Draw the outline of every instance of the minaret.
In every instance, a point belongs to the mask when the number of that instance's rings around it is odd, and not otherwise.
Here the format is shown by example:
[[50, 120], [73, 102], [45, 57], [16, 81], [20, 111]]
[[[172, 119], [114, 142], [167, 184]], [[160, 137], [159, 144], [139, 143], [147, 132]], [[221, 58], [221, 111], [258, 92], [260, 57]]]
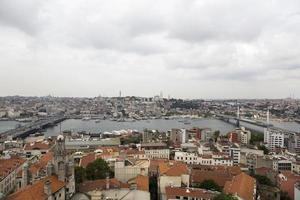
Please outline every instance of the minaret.
[[28, 163], [24, 164], [22, 171], [22, 187], [24, 187], [28, 185], [29, 180], [27, 179], [29, 179], [28, 172], [28, 164], [26, 164]]
[[237, 120], [236, 125], [238, 127], [240, 127], [240, 113], [239, 104], [237, 107], [237, 118], [236, 122]]
[[269, 116], [269, 107], [267, 110], [267, 128], [269, 128], [270, 121]]
[[62, 181], [65, 181], [66, 175], [66, 158], [65, 147], [65, 143], [64, 136], [60, 135], [59, 135], [56, 142], [54, 154], [54, 161], [55, 171], [58, 176], [58, 179]]

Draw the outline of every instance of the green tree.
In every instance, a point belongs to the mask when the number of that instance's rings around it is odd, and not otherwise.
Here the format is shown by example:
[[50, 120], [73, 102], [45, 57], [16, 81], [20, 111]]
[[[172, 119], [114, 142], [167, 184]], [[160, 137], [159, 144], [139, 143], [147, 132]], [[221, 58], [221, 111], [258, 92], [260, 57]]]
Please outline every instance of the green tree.
[[86, 177], [88, 180], [103, 179], [107, 177], [107, 175], [112, 176], [113, 174], [110, 168], [107, 163], [103, 159], [99, 158], [101, 159], [97, 159], [93, 162], [88, 164], [85, 171], [86, 171]]
[[85, 180], [86, 176], [86, 173], [84, 168], [82, 167], [76, 166], [75, 169], [75, 183], [81, 183]]
[[254, 177], [260, 184], [264, 185], [273, 186], [272, 182], [268, 177], [260, 175], [254, 175]]
[[220, 194], [216, 196], [213, 200], [238, 200], [238, 198], [231, 195], [223, 194], [225, 193], [220, 193]]
[[252, 132], [251, 135], [250, 143], [253, 144], [261, 142], [263, 142], [264, 138], [264, 135], [260, 133]]
[[214, 137], [215, 143], [220, 135], [220, 131], [218, 130], [217, 129], [214, 133]]
[[196, 185], [196, 187], [202, 188], [204, 189], [217, 191], [221, 191], [221, 187], [212, 180], [205, 180], [200, 184]]
[[259, 145], [258, 148], [259, 150], [263, 150], [264, 154], [268, 154], [269, 152], [270, 151], [266, 148], [267, 147], [263, 145]]

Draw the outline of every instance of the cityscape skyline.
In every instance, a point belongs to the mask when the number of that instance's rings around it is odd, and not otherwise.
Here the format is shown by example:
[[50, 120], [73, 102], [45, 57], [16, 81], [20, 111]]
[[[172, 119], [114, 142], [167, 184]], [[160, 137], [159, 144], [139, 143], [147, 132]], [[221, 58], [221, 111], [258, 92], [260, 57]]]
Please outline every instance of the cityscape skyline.
[[300, 33], [299, 24], [300, 2], [295, 0], [266, 2], [256, 1], [241, 1], [229, 0], [216, 3], [209, 1], [167, 1], [154, 3], [150, 1], [71, 1], [47, 1], [41, 2], [36, 0], [20, 1], [2, 0], [0, 4], [0, 50], [1, 54], [0, 65], [0, 96], [22, 95], [29, 96], [42, 96], [50, 94], [56, 96], [114, 96], [120, 89], [128, 96], [152, 96], [159, 91], [176, 98], [203, 98], [207, 99], [238, 98], [273, 98], [300, 97]]

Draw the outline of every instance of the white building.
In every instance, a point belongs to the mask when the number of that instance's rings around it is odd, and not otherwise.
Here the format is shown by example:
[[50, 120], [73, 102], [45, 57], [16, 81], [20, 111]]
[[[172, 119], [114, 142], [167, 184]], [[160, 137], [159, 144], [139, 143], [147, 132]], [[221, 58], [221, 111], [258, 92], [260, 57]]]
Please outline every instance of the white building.
[[280, 148], [284, 147], [284, 133], [278, 130], [274, 129], [273, 129], [268, 128], [264, 129], [264, 142], [266, 145], [270, 150], [274, 150], [276, 146], [277, 147], [281, 147]]
[[170, 150], [169, 149], [165, 143], [145, 143], [141, 145], [141, 149], [144, 150], [145, 154], [145, 155], [148, 159], [152, 159], [156, 158], [161, 159], [169, 159], [170, 154]]
[[236, 165], [238, 165], [240, 162], [241, 154], [240, 156], [240, 151], [241, 151], [239, 146], [236, 144], [235, 144], [231, 146], [229, 150], [229, 154], [233, 160], [233, 164]]
[[175, 158], [173, 158], [177, 161], [181, 161], [187, 164], [207, 165], [212, 165], [212, 166], [216, 165], [231, 166], [233, 165], [233, 160], [226, 156], [216, 155], [197, 155], [196, 153], [180, 152], [175, 152]]
[[287, 158], [282, 156], [277, 156], [279, 157], [273, 157], [273, 170], [278, 171], [291, 171], [292, 169], [292, 163], [293, 161]]
[[243, 144], [249, 144], [251, 139], [251, 132], [248, 130], [247, 130], [243, 127], [242, 126], [240, 130], [238, 130], [238, 134], [240, 135], [240, 142]]

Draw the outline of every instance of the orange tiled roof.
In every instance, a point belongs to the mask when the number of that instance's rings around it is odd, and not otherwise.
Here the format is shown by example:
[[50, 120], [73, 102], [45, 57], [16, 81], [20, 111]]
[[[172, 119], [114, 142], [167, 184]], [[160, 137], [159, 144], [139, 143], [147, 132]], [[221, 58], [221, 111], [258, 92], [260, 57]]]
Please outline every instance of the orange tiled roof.
[[159, 163], [158, 170], [159, 168], [159, 172], [161, 175], [174, 176], [179, 176], [183, 174], [188, 174], [188, 168], [186, 164], [181, 162], [171, 161], [167, 162], [165, 162]]
[[16, 157], [12, 157], [9, 159], [0, 159], [0, 180], [1, 180], [8, 175], [13, 171], [15, 170], [23, 164], [26, 160], [20, 157], [14, 156]]
[[50, 176], [38, 181], [32, 185], [30, 185], [10, 195], [5, 199], [8, 200], [42, 200], [46, 199], [47, 196], [46, 195], [44, 192], [44, 185], [45, 181], [50, 180], [51, 184], [51, 188], [52, 194], [57, 192], [64, 187], [65, 187], [65, 183], [61, 181], [58, 180], [57, 176]]
[[29, 143], [25, 144], [24, 149], [25, 150], [29, 151], [30, 150], [46, 150], [50, 149], [51, 145], [49, 142], [41, 141], [42, 142], [37, 142]]
[[167, 199], [176, 199], [176, 196], [188, 197], [195, 198], [212, 199], [217, 195], [217, 193], [203, 189], [194, 188], [186, 189], [188, 188], [170, 187], [166, 187], [166, 193]]
[[49, 152], [41, 156], [40, 160], [32, 165], [30, 166], [29, 171], [32, 173], [30, 174], [35, 174], [41, 170], [42, 169], [46, 168], [47, 164], [51, 161], [53, 157], [53, 153], [51, 152]]
[[282, 180], [283, 179], [278, 178], [278, 184], [281, 190], [287, 192], [289, 197], [292, 199], [294, 199], [294, 187], [295, 183], [299, 182], [300, 180], [300, 176], [298, 175], [293, 174], [291, 171], [284, 171], [280, 172], [285, 176], [286, 179]]
[[138, 176], [128, 181], [128, 183], [133, 182], [137, 185], [137, 189], [140, 190], [145, 191], [149, 191], [149, 178], [148, 176], [138, 175]]
[[243, 172], [242, 173], [236, 176], [231, 180], [233, 181], [227, 181], [224, 187], [224, 192], [228, 194], [233, 194], [238, 196], [244, 199], [245, 200], [253, 200], [255, 196], [254, 190], [255, 192], [256, 183], [255, 179]]
[[[80, 184], [79, 187], [79, 192], [83, 192], [84, 193], [95, 190], [101, 190], [106, 188], [106, 179], [97, 179], [99, 180], [87, 181], [86, 181]], [[109, 179], [109, 188], [129, 188], [129, 184], [123, 183], [118, 180], [114, 178], [113, 179]]]
[[[95, 154], [97, 153], [90, 153], [88, 154], [83, 156], [80, 161], [80, 166], [84, 167], [85, 169], [89, 163], [91, 163], [97, 159], [99, 157]], [[99, 158], [101, 155], [100, 153]]]

